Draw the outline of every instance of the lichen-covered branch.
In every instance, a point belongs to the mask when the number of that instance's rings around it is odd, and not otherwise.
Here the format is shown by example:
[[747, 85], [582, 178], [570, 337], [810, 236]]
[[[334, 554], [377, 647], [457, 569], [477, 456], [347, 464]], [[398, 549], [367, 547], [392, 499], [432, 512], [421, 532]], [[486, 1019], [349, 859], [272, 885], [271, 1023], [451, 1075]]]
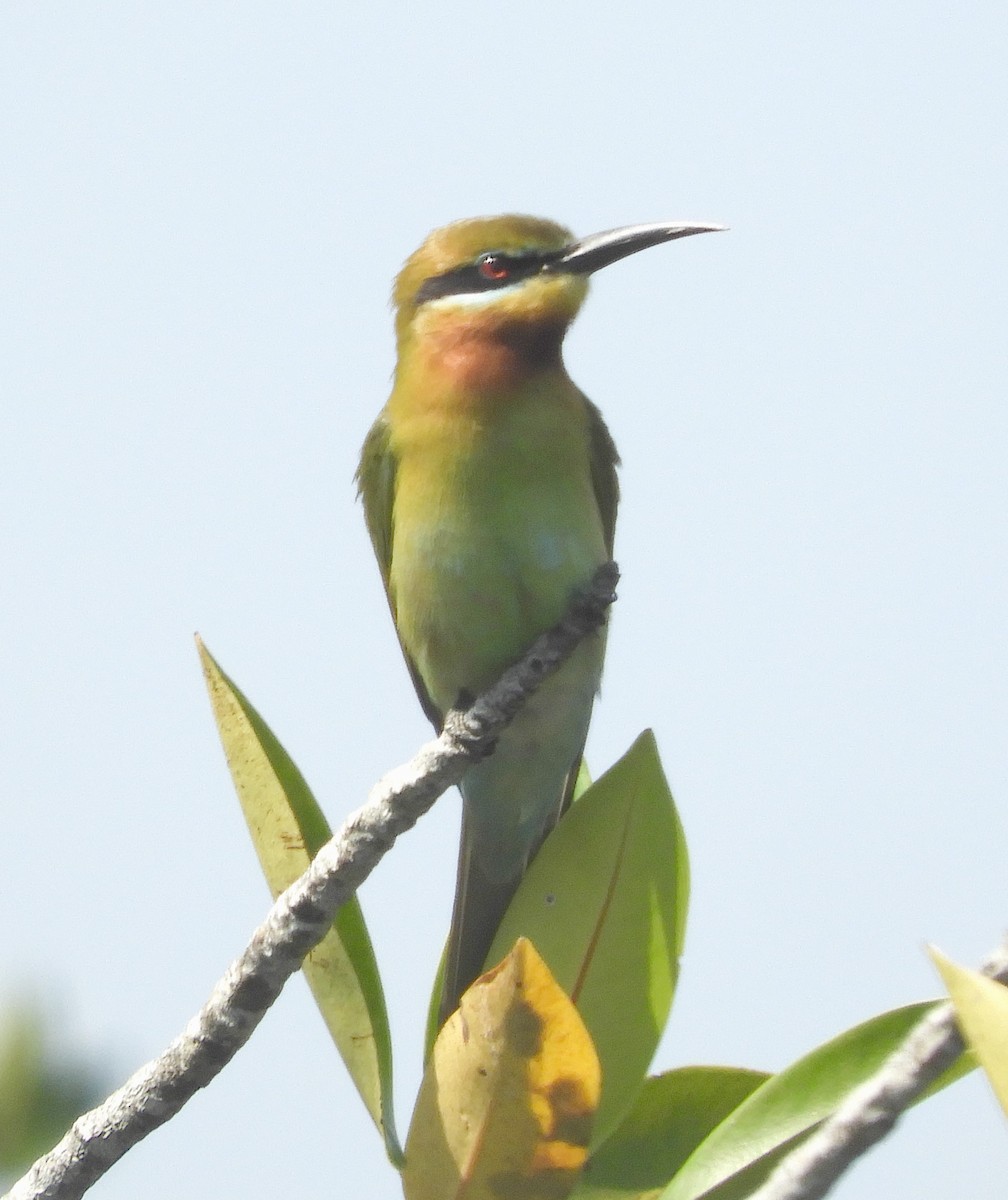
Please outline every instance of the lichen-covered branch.
[[76, 1200], [132, 1146], [173, 1116], [195, 1092], [209, 1083], [247, 1040], [288, 979], [298, 970], [304, 957], [325, 935], [337, 910], [358, 888], [399, 835], [412, 827], [446, 789], [459, 781], [469, 763], [491, 752], [495, 740], [532, 693], [562, 663], [578, 643], [604, 623], [619, 574], [614, 562], [599, 569], [586, 589], [575, 596], [563, 620], [537, 641], [528, 654], [466, 711], [450, 713], [440, 737], [424, 746], [412, 761], [386, 775], [373, 790], [366, 804], [350, 816], [314, 859], [309, 870], [277, 899], [266, 919], [214, 989], [206, 1004], [161, 1056], [141, 1068], [103, 1104], [81, 1116], [57, 1146], [39, 1160], [7, 1194], [6, 1200]]

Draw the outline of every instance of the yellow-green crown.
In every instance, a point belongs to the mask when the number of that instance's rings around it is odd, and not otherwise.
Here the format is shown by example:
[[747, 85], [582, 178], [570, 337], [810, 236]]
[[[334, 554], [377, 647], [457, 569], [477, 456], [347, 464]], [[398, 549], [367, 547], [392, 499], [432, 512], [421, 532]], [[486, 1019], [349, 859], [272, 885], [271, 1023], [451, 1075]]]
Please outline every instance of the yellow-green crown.
[[412, 321], [424, 298], [422, 290], [431, 283], [477, 263], [483, 256], [495, 253], [519, 256], [558, 252], [574, 241], [571, 232], [555, 222], [526, 215], [509, 214], [500, 216], [464, 219], [434, 230], [407, 260], [396, 280], [393, 291], [397, 330], [401, 338]]

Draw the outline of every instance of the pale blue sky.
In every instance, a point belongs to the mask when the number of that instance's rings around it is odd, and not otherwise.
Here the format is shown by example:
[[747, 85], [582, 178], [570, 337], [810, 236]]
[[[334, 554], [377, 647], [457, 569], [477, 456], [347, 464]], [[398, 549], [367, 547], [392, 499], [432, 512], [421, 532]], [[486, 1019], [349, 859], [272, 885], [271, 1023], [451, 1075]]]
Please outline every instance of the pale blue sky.
[[[4, 818], [0, 986], [40, 985], [57, 998], [69, 1034], [121, 1078], [177, 1034], [265, 911], [267, 899], [222, 762], [190, 637], [196, 628], [283, 738], [336, 822], [428, 734], [396, 647], [351, 481], [359, 443], [386, 394], [393, 352], [387, 297], [393, 273], [430, 227], [461, 216], [520, 209], [590, 232], [627, 222], [679, 218], [724, 221], [732, 232], [655, 249], [602, 273], [567, 347], [570, 372], [606, 415], [625, 461], [617, 555], [624, 574], [589, 751], [596, 773], [653, 725], [690, 840], [695, 888], [680, 995], [657, 1065], [720, 1061], [774, 1069], [871, 1013], [937, 992], [923, 942], [971, 964], [996, 942], [1006, 922], [1008, 583], [1006, 276], [1008, 9], [1000, 3], [508, 4], [347, 5], [10, 3], [0, 9], [0, 254], [5, 302], [0, 307], [0, 581]], [[296, 980], [227, 1073], [93, 1189], [98, 1199], [337, 1194], [393, 1198], [399, 1189], [303, 986]], [[402, 1126], [418, 1081], [422, 1015], [453, 892], [457, 802], [452, 796], [397, 846], [362, 894], [393, 1009]], [[982, 1080], [971, 1078], [917, 1112], [836, 1190], [840, 1199], [1002, 1197], [1008, 1162], [1003, 1122]]]

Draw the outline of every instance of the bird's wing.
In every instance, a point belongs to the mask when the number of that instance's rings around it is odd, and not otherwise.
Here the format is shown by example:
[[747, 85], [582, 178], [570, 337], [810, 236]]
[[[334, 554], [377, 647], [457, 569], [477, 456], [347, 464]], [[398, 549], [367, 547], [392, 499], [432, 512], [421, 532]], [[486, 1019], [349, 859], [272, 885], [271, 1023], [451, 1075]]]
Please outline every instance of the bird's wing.
[[611, 558], [613, 553], [616, 516], [619, 497], [619, 488], [616, 468], [619, 464], [619, 457], [615, 444], [599, 409], [585, 397], [585, 403], [589, 421], [591, 468], [592, 484], [602, 521], [606, 547]]
[[[380, 415], [367, 434], [355, 478], [364, 510], [365, 520], [379, 566], [387, 600], [398, 634], [398, 624], [395, 601], [390, 588], [396, 478], [396, 460], [390, 444], [390, 432], [387, 422]], [[423, 710], [436, 729], [440, 731], [444, 717], [431, 698], [420, 676], [415, 663], [400, 639], [403, 654]]]
[[[582, 394], [588, 416], [590, 463], [592, 485], [602, 522], [605, 544], [610, 557], [613, 553], [616, 517], [619, 497], [619, 487], [616, 469], [620, 460], [615, 444], [599, 409]], [[572, 765], [557, 814], [557, 822], [570, 807], [583, 756], [584, 742]]]

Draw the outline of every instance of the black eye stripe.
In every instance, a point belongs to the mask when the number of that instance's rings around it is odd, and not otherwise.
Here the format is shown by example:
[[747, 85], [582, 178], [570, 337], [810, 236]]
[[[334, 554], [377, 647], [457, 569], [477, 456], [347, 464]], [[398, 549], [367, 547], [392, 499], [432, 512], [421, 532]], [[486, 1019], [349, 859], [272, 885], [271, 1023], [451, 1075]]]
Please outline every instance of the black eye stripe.
[[430, 277], [422, 283], [416, 294], [416, 304], [447, 296], [474, 294], [497, 290], [537, 274], [550, 262], [556, 258], [558, 252], [514, 255], [498, 251], [489, 251], [480, 255], [476, 261], [440, 275]]

